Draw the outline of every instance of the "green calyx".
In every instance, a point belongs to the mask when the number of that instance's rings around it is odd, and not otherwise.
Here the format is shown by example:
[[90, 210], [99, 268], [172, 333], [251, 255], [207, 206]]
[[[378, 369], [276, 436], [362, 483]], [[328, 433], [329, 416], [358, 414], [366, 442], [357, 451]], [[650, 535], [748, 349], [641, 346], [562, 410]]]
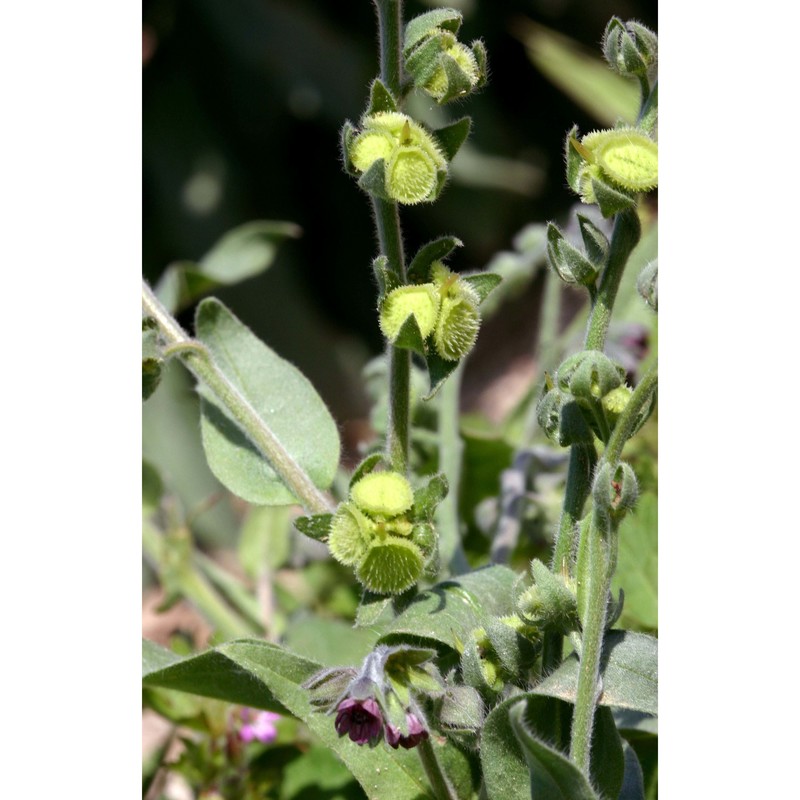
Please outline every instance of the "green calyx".
[[[407, 115], [392, 111], [381, 111], [366, 116], [361, 120], [361, 132], [347, 141], [347, 156], [355, 171], [364, 175], [370, 174], [371, 179], [367, 188], [385, 194], [388, 198], [404, 204], [413, 204], [435, 200], [447, 176], [447, 161], [439, 146], [430, 133]], [[382, 162], [383, 166], [376, 177], [371, 172], [378, 162]]]
[[368, 590], [380, 594], [396, 594], [404, 591], [416, 583], [423, 574], [438, 569], [438, 544], [435, 530], [429, 519], [433, 511], [419, 508], [411, 485], [402, 474], [390, 471], [369, 472], [355, 480], [351, 487], [349, 500], [341, 504], [331, 520], [328, 541], [332, 556], [341, 563], [354, 568], [358, 579]]
[[476, 342], [480, 324], [480, 315], [478, 309], [480, 299], [471, 285], [462, 278], [448, 269], [439, 261], [434, 261], [431, 267], [431, 278], [441, 298], [441, 307], [434, 332], [433, 340], [436, 351], [442, 358], [452, 361], [460, 360], [470, 352]]
[[635, 128], [626, 127], [611, 130], [595, 131], [578, 140], [572, 131], [568, 137], [568, 177], [570, 184], [585, 203], [598, 203], [609, 202], [605, 196], [622, 192], [623, 198], [617, 202], [624, 203], [625, 193], [636, 193], [650, 191], [658, 186], [658, 144], [643, 132]]
[[399, 594], [414, 585], [422, 574], [425, 560], [421, 550], [412, 542], [394, 537], [388, 537], [382, 541], [376, 541], [371, 544], [366, 554], [357, 567], [356, 574], [360, 582], [371, 591], [380, 594]]
[[426, 284], [402, 286], [395, 289], [389, 293], [381, 304], [380, 315], [380, 329], [390, 342], [395, 340], [407, 318], [413, 315], [423, 339], [428, 337], [434, 330], [438, 317], [441, 303], [440, 296], [432, 282]]
[[361, 511], [373, 515], [379, 515], [387, 517], [394, 517], [409, 510], [413, 503], [413, 491], [407, 479], [401, 474], [394, 472], [373, 472], [366, 475], [353, 485], [350, 495], [353, 502]]

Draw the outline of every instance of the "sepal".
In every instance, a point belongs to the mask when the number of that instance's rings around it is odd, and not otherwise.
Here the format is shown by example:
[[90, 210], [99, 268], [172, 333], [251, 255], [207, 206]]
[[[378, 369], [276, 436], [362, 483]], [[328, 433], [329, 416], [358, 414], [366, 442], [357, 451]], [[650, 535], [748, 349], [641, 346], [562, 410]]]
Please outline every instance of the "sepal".
[[566, 284], [578, 284], [586, 286], [594, 286], [599, 270], [598, 266], [589, 259], [577, 248], [568, 241], [558, 227], [550, 221], [547, 227], [547, 253], [549, 265]]
[[437, 33], [440, 29], [456, 35], [460, 29], [463, 19], [462, 13], [452, 8], [443, 8], [429, 11], [415, 17], [406, 24], [404, 35], [403, 52], [407, 54], [425, 39]]
[[604, 233], [587, 217], [577, 213], [577, 218], [586, 253], [590, 260], [599, 270], [603, 269], [607, 261], [610, 248], [610, 243]]
[[373, 82], [370, 89], [370, 99], [367, 113], [370, 115], [380, 112], [397, 112], [398, 108], [397, 101], [389, 90], [378, 77]]
[[447, 161], [451, 161], [455, 156], [468, 137], [471, 129], [472, 121], [470, 117], [464, 117], [446, 126], [436, 129], [433, 133], [442, 150]]
[[330, 513], [322, 513], [306, 516], [298, 516], [293, 521], [295, 528], [301, 533], [315, 540], [325, 542], [328, 538], [332, 521], [334, 515]]
[[592, 497], [595, 508], [600, 515], [614, 523], [618, 524], [629, 510], [635, 505], [639, 493], [637, 478], [631, 466], [623, 461], [613, 466], [606, 462], [601, 465], [595, 476], [592, 487]]
[[463, 246], [463, 242], [455, 236], [444, 236], [431, 241], [422, 246], [410, 262], [408, 269], [408, 277], [410, 282], [417, 283], [427, 282], [430, 278], [431, 267], [434, 262], [445, 259], [455, 248]]

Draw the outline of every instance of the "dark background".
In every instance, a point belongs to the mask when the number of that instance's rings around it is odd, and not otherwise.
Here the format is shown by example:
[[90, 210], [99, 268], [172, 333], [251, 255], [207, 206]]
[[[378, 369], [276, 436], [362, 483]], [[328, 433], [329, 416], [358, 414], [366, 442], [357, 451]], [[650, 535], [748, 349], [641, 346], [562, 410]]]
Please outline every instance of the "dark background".
[[[171, 261], [199, 258], [227, 229], [253, 219], [289, 220], [302, 226], [303, 236], [282, 245], [275, 265], [262, 276], [217, 294], [264, 340], [309, 375], [341, 424], [365, 415], [368, 403], [358, 376], [363, 363], [382, 349], [374, 311], [375, 293], [369, 264], [376, 253], [369, 202], [339, 165], [339, 132], [344, 119], [357, 120], [365, 107], [369, 82], [378, 74], [375, 12], [370, 0], [148, 0], [143, 6], [143, 273], [153, 283]], [[657, 30], [656, 3], [619, 0], [476, 0], [459, 4], [466, 16], [459, 40], [484, 39], [489, 55], [489, 87], [446, 110], [452, 120], [467, 113], [474, 119], [470, 143], [484, 155], [508, 159], [521, 185], [516, 189], [469, 185], [455, 175], [436, 204], [403, 209], [404, 236], [409, 254], [436, 235], [456, 234], [465, 244], [450, 261], [457, 270], [480, 269], [529, 221], [563, 220], [575, 198], [565, 187], [561, 154], [564, 133], [576, 122], [584, 132], [598, 125], [534, 68], [517, 34], [524, 17], [582, 42], [596, 55], [605, 24], [612, 15], [636, 19]], [[473, 360], [486, 366], [478, 379], [488, 381], [519, 348], [529, 348], [538, 283], [503, 315], [500, 335], [483, 336]], [[430, 9], [432, 5], [408, 0], [405, 19]], [[191, 327], [191, 309], [180, 320]]]

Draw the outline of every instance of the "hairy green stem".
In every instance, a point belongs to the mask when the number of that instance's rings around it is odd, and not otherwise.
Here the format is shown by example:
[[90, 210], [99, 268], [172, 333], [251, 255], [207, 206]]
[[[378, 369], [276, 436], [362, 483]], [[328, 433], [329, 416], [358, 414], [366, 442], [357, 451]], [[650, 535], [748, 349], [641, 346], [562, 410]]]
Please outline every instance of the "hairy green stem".
[[164, 307], [144, 280], [142, 286], [142, 304], [144, 312], [155, 319], [169, 352], [173, 352], [190, 371], [214, 393], [248, 437], [270, 464], [280, 478], [310, 513], [323, 513], [331, 510], [332, 506], [328, 499], [314, 484], [306, 473], [285, 449], [268, 426], [238, 389], [217, 366], [208, 350], [201, 342], [191, 339]]
[[641, 233], [641, 226], [635, 210], [624, 210], [617, 215], [611, 242], [607, 266], [604, 269], [588, 322], [584, 349], [603, 351], [614, 304], [624, 270], [630, 255], [639, 240]]
[[378, 17], [380, 48], [380, 67], [381, 79], [388, 89], [397, 97], [400, 93], [403, 69], [402, 64], [402, 34], [403, 0], [374, 0]]
[[655, 358], [652, 364], [636, 386], [628, 401], [627, 405], [616, 422], [614, 429], [609, 439], [603, 456], [603, 460], [613, 465], [619, 462], [625, 443], [631, 438], [638, 423], [640, 413], [651, 400], [653, 393], [657, 391], [658, 381], [658, 362]]
[[[389, 387], [389, 412], [386, 450], [392, 469], [404, 475], [408, 470], [410, 414], [410, 381], [411, 359], [410, 351], [388, 345]], [[402, 29], [403, 7], [402, 0], [375, 0], [378, 22], [380, 49], [380, 68], [381, 80], [395, 96], [399, 97], [402, 79]], [[372, 200], [376, 227], [381, 253], [387, 257], [388, 266], [399, 276], [401, 283], [406, 283], [406, 268], [398, 204], [373, 196]]]
[[658, 116], [658, 83], [657, 80], [643, 103], [637, 124], [642, 129], [651, 135], [655, 132]]
[[592, 731], [594, 724], [596, 705], [601, 691], [600, 676], [600, 665], [605, 631], [609, 592], [613, 573], [612, 543], [609, 527], [614, 523], [602, 524], [597, 513], [593, 511], [588, 525], [581, 533], [579, 560], [578, 579], [578, 602], [582, 631], [578, 678], [571, 734], [570, 758], [585, 774], [589, 775]]
[[417, 745], [417, 751], [436, 800], [458, 800], [458, 796], [444, 772], [437, 758], [430, 739], [424, 739]]

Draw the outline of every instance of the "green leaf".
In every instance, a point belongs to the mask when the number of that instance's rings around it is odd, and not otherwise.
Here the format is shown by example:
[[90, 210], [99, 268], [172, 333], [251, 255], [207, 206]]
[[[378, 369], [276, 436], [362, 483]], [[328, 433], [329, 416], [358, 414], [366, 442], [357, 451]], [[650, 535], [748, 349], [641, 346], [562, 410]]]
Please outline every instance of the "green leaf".
[[[370, 799], [417, 800], [429, 796], [429, 788], [417, 755], [412, 751], [392, 751], [383, 744], [374, 748], [360, 747], [346, 737], [338, 738], [330, 715], [314, 711], [301, 684], [319, 670], [321, 665], [269, 643], [256, 640], [241, 640], [228, 643], [195, 656], [180, 659], [167, 652], [166, 657], [157, 653], [163, 650], [151, 644], [146, 648], [150, 658], [144, 669], [143, 685], [175, 689], [253, 707], [290, 714], [304, 721], [321, 743], [337, 755], [361, 784]], [[468, 767], [467, 759], [453, 747], [437, 747], [446, 765], [464, 782], [463, 776]]]
[[462, 13], [452, 8], [430, 10], [413, 18], [406, 25], [404, 35], [404, 52], [406, 53], [417, 44], [439, 28], [449, 31], [454, 34], [458, 32], [463, 19]]
[[487, 272], [482, 273], [468, 274], [463, 275], [460, 277], [474, 288], [479, 297], [479, 301], [483, 302], [486, 298], [502, 281], [502, 276]]
[[601, 706], [596, 709], [594, 726], [592, 731], [591, 772], [592, 784], [600, 792], [603, 797], [617, 798], [623, 783], [625, 768], [625, 758], [623, 750], [622, 740], [616, 727], [612, 710], [606, 706]]
[[285, 637], [285, 646], [297, 654], [316, 661], [325, 666], [348, 666], [360, 663], [373, 647], [378, 637], [377, 631], [360, 628], [355, 628], [338, 620], [319, 617], [309, 617], [292, 620]]
[[404, 642], [427, 645], [432, 642], [456, 650], [460, 644], [467, 641], [472, 631], [478, 627], [487, 627], [493, 617], [510, 615], [513, 611], [512, 602], [512, 587], [517, 577], [513, 571], [503, 566], [496, 565], [477, 570], [452, 580], [445, 581], [415, 596], [404, 610], [389, 625], [381, 641], [390, 644]]
[[631, 124], [635, 121], [639, 108], [639, 91], [637, 83], [621, 77], [610, 71], [602, 58], [587, 54], [577, 42], [543, 26], [520, 18], [516, 34], [526, 45], [530, 59], [543, 74], [566, 94], [604, 126], [613, 126], [619, 117]]
[[530, 797], [536, 800], [599, 800], [583, 773], [563, 754], [536, 736], [527, 725], [524, 716], [526, 709], [526, 701], [522, 701], [510, 708], [509, 717], [514, 731], [519, 741], [530, 772], [531, 792]]
[[431, 349], [425, 356], [427, 366], [429, 375], [429, 384], [430, 388], [427, 394], [423, 398], [423, 400], [431, 400], [439, 390], [445, 381], [456, 369], [460, 362], [443, 359]]
[[642, 769], [635, 751], [632, 746], [623, 740], [622, 744], [624, 755], [624, 779], [618, 796], [618, 800], [645, 800], [644, 785], [644, 779]]
[[268, 268], [274, 262], [279, 244], [287, 238], [298, 238], [301, 234], [301, 228], [292, 222], [257, 220], [241, 225], [225, 233], [197, 263], [186, 261], [175, 262], [166, 269], [156, 288], [156, 293], [169, 311], [174, 312], [190, 305], [200, 297], [221, 286], [233, 285], [259, 274]]
[[451, 124], [433, 131], [433, 135], [437, 139], [443, 150], [447, 161], [451, 161], [455, 156], [468, 137], [472, 122], [470, 117], [464, 117]]
[[425, 485], [414, 490], [413, 516], [415, 520], [431, 521], [437, 507], [447, 495], [449, 487], [445, 474], [436, 474], [429, 479]]
[[[340, 444], [337, 427], [326, 406], [311, 384], [297, 368], [281, 358], [262, 342], [222, 304], [214, 299], [206, 299], [198, 306], [196, 321], [197, 338], [208, 347], [217, 366], [249, 402], [285, 449], [321, 490], [331, 486], [339, 462]], [[263, 505], [287, 505], [298, 501], [215, 396], [206, 387], [201, 387], [201, 429], [204, 448], [209, 465], [216, 476], [229, 490], [251, 503]]]
[[[653, 715], [657, 715], [657, 660], [658, 640], [649, 635], [627, 631], [612, 630], [608, 632], [605, 639], [601, 670], [603, 691], [598, 702], [603, 705], [636, 710]], [[578, 670], [578, 657], [574, 652], [554, 671], [532, 689], [533, 693], [560, 698], [574, 704], [576, 694]]]
[[608, 218], [624, 210], [631, 210], [636, 208], [636, 200], [633, 195], [624, 190], [616, 188], [605, 182], [592, 178], [591, 183], [597, 202], [599, 208], [603, 217]]
[[426, 283], [429, 279], [430, 267], [434, 261], [445, 259], [455, 248], [463, 246], [463, 242], [458, 238], [451, 236], [444, 236], [429, 242], [422, 246], [410, 262], [408, 269], [408, 280], [412, 283]]
[[372, 265], [374, 275], [378, 284], [379, 291], [378, 304], [382, 301], [383, 297], [394, 289], [401, 285], [401, 281], [399, 275], [393, 270], [388, 267], [388, 259], [383, 255], [379, 255], [373, 260]]
[[202, 274], [222, 285], [237, 283], [261, 273], [272, 264], [277, 253], [277, 245], [287, 238], [298, 238], [302, 230], [295, 223], [258, 220], [246, 223], [235, 228], [223, 235], [217, 243], [203, 257], [199, 263]]
[[146, 400], [151, 396], [160, 383], [163, 360], [158, 340], [158, 326], [154, 319], [145, 316], [142, 320], [142, 399]]
[[640, 497], [633, 512], [625, 517], [619, 528], [618, 539], [618, 559], [616, 572], [612, 583], [615, 593], [623, 587], [625, 595], [625, 602], [620, 623], [626, 627], [646, 628], [653, 630], [658, 627], [658, 557], [657, 553], [658, 539], [657, 529], [658, 521], [657, 498], [650, 492]]
[[299, 532], [313, 539], [320, 541], [325, 541], [329, 535], [331, 523], [333, 518], [333, 513], [323, 513], [307, 516], [300, 516], [294, 519], [294, 524]]
[[381, 112], [397, 112], [398, 108], [395, 99], [387, 87], [382, 83], [380, 79], [376, 78], [371, 85], [370, 94], [370, 99], [367, 114], [370, 115]]

